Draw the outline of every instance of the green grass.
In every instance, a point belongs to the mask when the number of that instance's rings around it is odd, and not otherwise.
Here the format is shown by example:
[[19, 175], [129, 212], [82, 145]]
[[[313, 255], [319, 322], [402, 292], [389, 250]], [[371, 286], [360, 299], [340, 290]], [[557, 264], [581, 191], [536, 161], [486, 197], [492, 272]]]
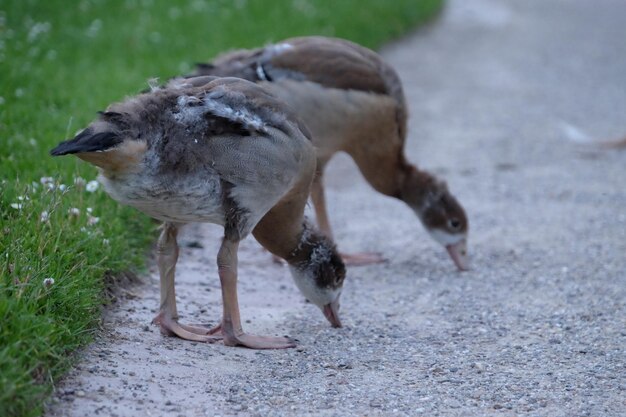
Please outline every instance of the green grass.
[[[48, 156], [48, 150], [86, 125], [99, 109], [147, 87], [146, 80], [152, 77], [164, 78], [189, 71], [194, 63], [207, 60], [225, 49], [257, 46], [292, 36], [314, 34], [343, 37], [374, 48], [425, 20], [438, 10], [441, 0], [298, 0], [286, 1], [236, 0], [206, 1], [110, 0], [6, 0], [0, 3], [0, 415], [39, 415], [55, 381], [71, 363], [73, 350], [89, 342], [99, 321], [100, 309], [105, 301], [103, 276], [142, 268], [145, 252], [155, 235], [155, 224], [136, 211], [117, 205], [99, 189], [90, 193], [83, 183], [95, 180], [96, 170], [72, 157], [54, 159]], [[55, 284], [44, 286], [45, 278], [53, 278]], [[44, 185], [41, 177], [53, 177]]]

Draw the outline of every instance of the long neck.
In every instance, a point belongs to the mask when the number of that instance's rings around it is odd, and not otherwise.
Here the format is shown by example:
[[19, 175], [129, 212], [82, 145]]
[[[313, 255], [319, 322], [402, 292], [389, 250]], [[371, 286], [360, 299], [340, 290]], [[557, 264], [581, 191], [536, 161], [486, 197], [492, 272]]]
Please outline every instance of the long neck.
[[421, 217], [432, 190], [437, 187], [438, 181], [434, 176], [427, 172], [418, 170], [415, 166], [408, 164], [403, 168], [403, 177], [400, 183], [399, 195], [398, 197], [408, 205]]
[[304, 220], [302, 214], [298, 216], [289, 216], [293, 213], [290, 207], [286, 206], [272, 208], [257, 225], [252, 233], [258, 242], [266, 249], [273, 254], [285, 260], [291, 260], [293, 257], [293, 253], [297, 251], [303, 236], [303, 224]]
[[304, 221], [304, 211], [314, 173], [315, 158], [311, 156], [302, 163], [311, 165], [307, 169], [303, 169], [301, 177], [297, 179], [292, 189], [273, 207], [269, 210], [256, 226], [252, 233], [259, 243], [273, 254], [287, 260], [291, 258], [293, 253], [299, 247], [304, 231], [303, 225]]
[[406, 110], [403, 104], [387, 95], [322, 87], [316, 83], [288, 80], [263, 84], [276, 95], [287, 102], [301, 117], [312, 133], [313, 140], [321, 166], [336, 152], [345, 151], [351, 156], [368, 182], [378, 191], [386, 195], [400, 198], [407, 175], [415, 171], [414, 167], [406, 162], [404, 155], [404, 146], [406, 131]]
[[298, 195], [285, 198], [268, 212], [253, 230], [253, 235], [261, 245], [273, 254], [284, 259], [291, 265], [297, 266], [314, 261], [318, 258], [328, 258], [332, 255], [337, 255], [336, 250], [332, 242], [307, 222], [304, 218], [303, 213], [307, 195]]
[[285, 259], [290, 265], [300, 265], [308, 263], [318, 258], [329, 258], [333, 253], [337, 254], [334, 245], [330, 240], [315, 229], [306, 221], [302, 225], [302, 230], [298, 245], [289, 253]]

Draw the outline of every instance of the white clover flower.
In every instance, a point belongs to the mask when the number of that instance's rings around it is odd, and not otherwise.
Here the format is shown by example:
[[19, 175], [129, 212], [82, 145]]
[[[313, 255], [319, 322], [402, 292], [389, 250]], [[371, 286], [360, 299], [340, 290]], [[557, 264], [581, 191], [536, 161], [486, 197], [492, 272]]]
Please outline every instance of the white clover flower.
[[62, 192], [63, 192], [67, 189], [67, 185], [63, 184], [60, 184], [58, 187], [58, 189]]
[[93, 212], [93, 208], [89, 207], [87, 207], [86, 210], [87, 213], [90, 214]]
[[30, 29], [28, 34], [27, 41], [30, 43], [34, 42], [40, 35], [49, 32], [51, 28], [51, 24], [48, 22], [36, 22]]
[[10, 205], [13, 209], [20, 210], [23, 208], [23, 204], [19, 203], [11, 203]]
[[41, 212], [40, 217], [40, 221], [43, 222], [47, 222], [49, 219], [49, 212], [44, 210], [44, 211]]
[[43, 286], [46, 288], [50, 288], [55, 282], [54, 278], [50, 277], [43, 279]]
[[92, 226], [98, 223], [99, 221], [99, 217], [89, 216], [88, 215], [87, 225]]
[[52, 177], [41, 177], [40, 179], [40, 183], [44, 185], [46, 184], [53, 183], [54, 183], [54, 178]]
[[96, 180], [92, 180], [87, 183], [85, 188], [87, 192], [93, 193], [94, 192], [99, 188], [99, 184]]
[[87, 30], [86, 33], [87, 36], [92, 38], [98, 35], [102, 27], [102, 21], [99, 19], [95, 19], [90, 25]]
[[79, 176], [74, 178], [74, 185], [79, 188], [83, 188], [86, 184], [86, 180], [83, 178]]
[[70, 216], [77, 217], [80, 215], [80, 210], [77, 208], [70, 208], [68, 211], [68, 213]]

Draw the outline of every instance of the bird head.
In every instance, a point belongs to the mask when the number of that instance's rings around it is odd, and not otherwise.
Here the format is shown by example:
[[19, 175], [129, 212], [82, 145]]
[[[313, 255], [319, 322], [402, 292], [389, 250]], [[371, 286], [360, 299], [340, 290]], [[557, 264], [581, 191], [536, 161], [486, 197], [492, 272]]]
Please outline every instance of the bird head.
[[344, 264], [334, 245], [326, 238], [305, 227], [304, 233], [299, 245], [288, 261], [292, 276], [298, 288], [308, 300], [319, 307], [333, 327], [342, 327], [338, 314], [340, 305], [339, 301], [346, 273]]

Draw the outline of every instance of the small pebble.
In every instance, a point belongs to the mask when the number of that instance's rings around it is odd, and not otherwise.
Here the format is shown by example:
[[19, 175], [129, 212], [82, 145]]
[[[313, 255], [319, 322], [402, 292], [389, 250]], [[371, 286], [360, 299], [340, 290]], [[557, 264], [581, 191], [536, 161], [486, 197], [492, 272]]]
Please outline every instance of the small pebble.
[[445, 400], [445, 404], [451, 408], [457, 409], [455, 408], [460, 408], [462, 404], [457, 400], [455, 399], [450, 399], [446, 401]]
[[378, 400], [371, 400], [369, 404], [371, 407], [378, 408], [382, 407], [382, 405], [380, 401]]
[[483, 364], [480, 362], [475, 362], [473, 365], [473, 367], [478, 371], [476, 372], [481, 373], [483, 372], [485, 368]]

